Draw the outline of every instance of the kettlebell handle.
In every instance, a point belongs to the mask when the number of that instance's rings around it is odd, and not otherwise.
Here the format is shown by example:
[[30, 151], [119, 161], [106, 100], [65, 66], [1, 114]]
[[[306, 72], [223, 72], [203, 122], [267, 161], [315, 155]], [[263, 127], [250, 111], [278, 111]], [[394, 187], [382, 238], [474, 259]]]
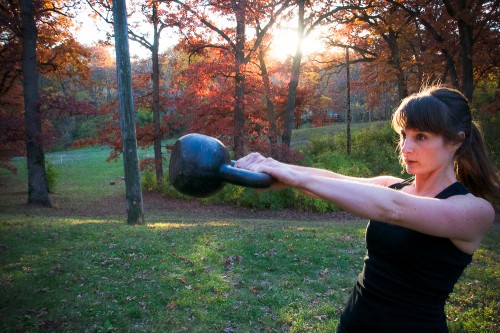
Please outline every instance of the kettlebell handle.
[[246, 170], [234, 167], [236, 161], [232, 160], [230, 165], [226, 164], [223, 164], [220, 169], [220, 173], [223, 180], [232, 184], [255, 188], [266, 188], [271, 186], [273, 179], [269, 174], [263, 173], [259, 173]]

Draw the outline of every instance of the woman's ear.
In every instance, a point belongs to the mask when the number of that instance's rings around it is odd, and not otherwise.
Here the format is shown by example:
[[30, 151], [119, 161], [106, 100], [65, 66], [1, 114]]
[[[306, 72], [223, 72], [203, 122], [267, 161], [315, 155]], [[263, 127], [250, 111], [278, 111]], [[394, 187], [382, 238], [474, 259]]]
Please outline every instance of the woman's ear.
[[456, 141], [453, 145], [454, 149], [458, 149], [463, 143], [465, 139], [465, 133], [463, 131], [457, 132], [460, 139]]

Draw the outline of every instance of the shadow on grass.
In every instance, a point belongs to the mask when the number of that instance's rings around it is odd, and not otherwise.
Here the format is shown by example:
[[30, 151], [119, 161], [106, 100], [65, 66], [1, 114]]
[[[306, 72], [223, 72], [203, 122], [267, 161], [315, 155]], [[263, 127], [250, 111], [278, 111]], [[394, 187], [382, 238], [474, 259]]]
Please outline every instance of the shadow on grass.
[[364, 251], [362, 224], [329, 229], [324, 223], [311, 224], [256, 220], [163, 221], [132, 227], [116, 220], [16, 215], [0, 215], [0, 247], [2, 254], [0, 288], [2, 296], [0, 310], [1, 330], [5, 332], [24, 331], [182, 331], [197, 332], [233, 330], [243, 331], [288, 330], [293, 327], [313, 331], [329, 331], [335, 327], [338, 315], [361, 264]]
[[[34, 331], [70, 331], [93, 332], [111, 331], [208, 332], [292, 331], [303, 332], [334, 332], [339, 315], [362, 264], [364, 253], [364, 222], [339, 223], [238, 219], [170, 220], [159, 218], [145, 226], [129, 226], [116, 219], [1, 214], [0, 219], [0, 295], [0, 328], [1, 332]], [[499, 319], [494, 307], [498, 299], [498, 227], [488, 235], [476, 259], [466, 272], [447, 308], [453, 333], [469, 331], [467, 325], [476, 325], [478, 332], [492, 332]]]

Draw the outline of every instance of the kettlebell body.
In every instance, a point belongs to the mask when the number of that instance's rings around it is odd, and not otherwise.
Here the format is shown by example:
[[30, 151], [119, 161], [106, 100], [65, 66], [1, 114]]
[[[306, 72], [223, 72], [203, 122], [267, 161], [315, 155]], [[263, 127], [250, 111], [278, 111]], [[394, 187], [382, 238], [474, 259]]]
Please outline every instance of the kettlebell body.
[[238, 185], [259, 188], [269, 187], [272, 182], [272, 177], [267, 174], [251, 172], [246, 170], [234, 168], [228, 151], [221, 141], [205, 135], [194, 133], [183, 136], [178, 139], [175, 144], [171, 153], [169, 168], [169, 176], [171, 184], [179, 191], [184, 194], [196, 197], [207, 197], [216, 193], [224, 187], [226, 181]]

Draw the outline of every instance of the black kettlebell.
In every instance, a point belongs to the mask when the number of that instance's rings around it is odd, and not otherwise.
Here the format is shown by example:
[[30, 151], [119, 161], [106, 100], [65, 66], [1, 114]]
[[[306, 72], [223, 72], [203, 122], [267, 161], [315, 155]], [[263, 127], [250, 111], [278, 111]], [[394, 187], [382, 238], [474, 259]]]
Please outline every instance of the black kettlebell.
[[237, 185], [256, 188], [265, 188], [270, 186], [272, 182], [272, 177], [264, 173], [258, 173], [233, 167], [235, 161], [231, 161], [228, 151], [221, 141], [209, 136], [194, 133], [185, 135], [176, 141], [170, 156], [169, 173], [170, 182], [178, 191], [184, 194], [196, 197], [207, 197], [216, 193], [228, 182]]

